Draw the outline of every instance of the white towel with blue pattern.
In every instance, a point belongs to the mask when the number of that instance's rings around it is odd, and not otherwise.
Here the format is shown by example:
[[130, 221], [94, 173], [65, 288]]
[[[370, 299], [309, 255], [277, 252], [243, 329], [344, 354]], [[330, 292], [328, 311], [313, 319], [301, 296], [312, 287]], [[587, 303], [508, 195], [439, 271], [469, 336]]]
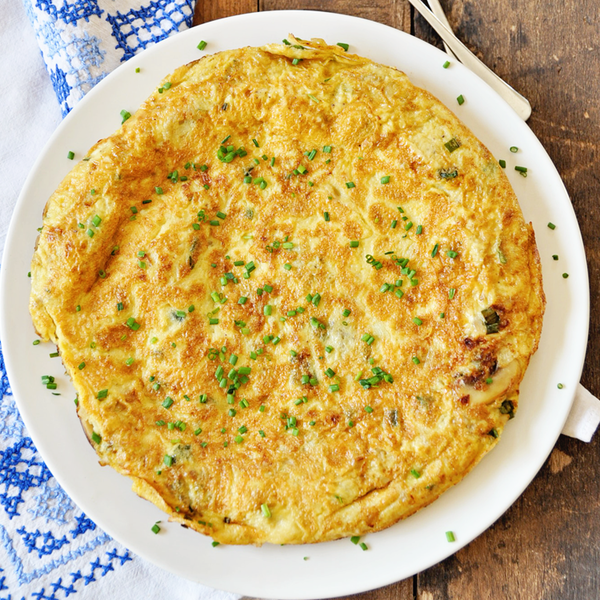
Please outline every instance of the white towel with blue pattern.
[[41, 51], [64, 117], [88, 91], [121, 63], [148, 47], [179, 31], [191, 27], [195, 0], [23, 0], [36, 35]]

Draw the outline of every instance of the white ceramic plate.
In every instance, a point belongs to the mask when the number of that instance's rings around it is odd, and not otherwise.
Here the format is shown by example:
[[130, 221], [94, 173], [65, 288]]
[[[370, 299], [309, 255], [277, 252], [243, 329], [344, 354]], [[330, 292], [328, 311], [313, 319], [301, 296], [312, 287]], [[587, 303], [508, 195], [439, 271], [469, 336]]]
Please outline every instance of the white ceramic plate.
[[[1, 337], [12, 390], [31, 436], [53, 474], [71, 497], [101, 528], [139, 555], [179, 575], [213, 587], [254, 597], [288, 599], [324, 598], [362, 592], [406, 578], [442, 560], [484, 531], [515, 501], [536, 474], [552, 449], [568, 414], [584, 361], [589, 317], [589, 293], [586, 262], [580, 233], [568, 195], [552, 162], [529, 128], [490, 88], [458, 62], [442, 69], [447, 57], [437, 49], [391, 27], [347, 16], [304, 11], [284, 11], [249, 14], [204, 24], [165, 41], [124, 64], [92, 90], [59, 127], [32, 170], [15, 209], [5, 249], [1, 277]], [[449, 106], [478, 136], [498, 158], [507, 160], [507, 171], [527, 219], [533, 223], [537, 235], [547, 296], [547, 307], [541, 343], [523, 382], [518, 417], [509, 423], [497, 448], [462, 482], [429, 507], [385, 531], [363, 537], [370, 550], [364, 552], [347, 539], [310, 546], [212, 547], [210, 539], [174, 524], [165, 525], [158, 536], [149, 531], [153, 523], [165, 517], [156, 507], [131, 493], [129, 480], [100, 465], [84, 436], [75, 413], [74, 392], [58, 359], [48, 358], [54, 348], [46, 344], [32, 346], [35, 336], [28, 312], [29, 280], [27, 275], [43, 207], [57, 185], [74, 164], [65, 157], [71, 149], [80, 160], [97, 140], [110, 134], [120, 125], [122, 108], [133, 113], [161, 79], [178, 66], [211, 52], [279, 41], [290, 32], [302, 38], [321, 37], [330, 43], [349, 42], [351, 51], [398, 68]], [[55, 374], [62, 396], [54, 396], [41, 385], [40, 375]], [[515, 164], [529, 167], [527, 179], [514, 170]], [[457, 542], [448, 543], [444, 532], [453, 530]], [[196, 48], [201, 39], [209, 42], [204, 53]], [[462, 94], [466, 102], [460, 107], [455, 99]], [[511, 145], [520, 148], [516, 155], [509, 152]], [[547, 222], [558, 224], [555, 230], [548, 229]]]

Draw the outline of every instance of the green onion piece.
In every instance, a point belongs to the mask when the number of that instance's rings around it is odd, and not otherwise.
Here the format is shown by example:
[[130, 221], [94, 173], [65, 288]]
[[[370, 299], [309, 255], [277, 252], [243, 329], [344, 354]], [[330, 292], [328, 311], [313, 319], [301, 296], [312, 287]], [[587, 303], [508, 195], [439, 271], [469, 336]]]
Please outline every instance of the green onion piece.
[[108, 389], [104, 389], [97, 392], [97, 399], [105, 399], [108, 395]]
[[360, 546], [363, 551], [367, 551], [368, 550], [368, 546], [363, 542], [360, 542], [359, 546]]
[[174, 401], [173, 400], [171, 397], [166, 397], [164, 401], [162, 402], [162, 406], [167, 409], [171, 407]]
[[418, 317], [414, 317], [412, 320], [414, 324], [416, 324], [418, 326], [422, 325], [423, 321], [419, 318]]
[[271, 516], [271, 512], [267, 504], [265, 503], [264, 502], [261, 506], [261, 510], [264, 517], [266, 518], [270, 518]]
[[498, 161], [500, 166], [502, 167], [500, 168], [506, 168], [506, 161], [502, 159], [501, 159]]
[[458, 255], [457, 251], [449, 250], [446, 252], [446, 256], [453, 259], [457, 257]]
[[569, 277], [569, 274], [568, 273], [564, 273], [563, 272], [562, 277], [565, 279]]
[[327, 353], [330, 353], [335, 349], [331, 346], [327, 346], [326, 345], [325, 350]]
[[354, 240], [349, 242], [351, 243], [349, 244], [351, 248], [355, 248], [359, 247], [359, 241]]
[[350, 539], [351, 542], [356, 545], [358, 544], [360, 540], [360, 536], [352, 536]]
[[70, 151], [69, 151], [67, 155], [67, 157], [69, 160], [73, 160], [75, 156], [74, 152]]
[[416, 479], [420, 478], [421, 474], [415, 469], [413, 467], [410, 472], [412, 476], [416, 478]]
[[522, 166], [515, 166], [515, 170], [523, 174], [526, 174], [527, 172], [527, 168]]
[[450, 61], [446, 61], [443, 65], [443, 68], [446, 69], [450, 66]]
[[346, 184], [345, 184], [348, 189], [351, 189], [355, 187], [355, 186], [354, 182], [353, 182], [349, 181], [351, 182], [346, 182]]
[[91, 437], [93, 441], [97, 444], [100, 444], [101, 442], [101, 436], [97, 433], [93, 431], [92, 432]]
[[216, 213], [216, 215], [217, 217], [223, 220], [226, 218], [226, 214], [220, 211]]
[[423, 229], [422, 225], [418, 225], [416, 230], [416, 234], [421, 236]]
[[457, 97], [457, 101], [459, 105], [462, 105], [464, 102], [465, 101], [463, 96], [462, 94]]
[[548, 224], [548, 228], [552, 229], [553, 231], [556, 227], [556, 225], [550, 222]]
[[339, 42], [336, 44], [345, 50], [347, 52], [349, 48], [349, 44], [345, 43], [341, 43]]
[[558, 383], [557, 386], [558, 389], [563, 389], [564, 387], [565, 386], [561, 383]]
[[338, 389], [340, 389], [338, 384], [332, 384], [334, 385], [330, 385], [328, 389], [329, 389], [329, 392], [335, 392], [340, 390]]
[[511, 146], [509, 149], [511, 153], [517, 153], [519, 149], [519, 148], [515, 146]]
[[169, 467], [172, 466], [173, 462], [173, 457], [169, 455], [165, 455], [163, 461], [164, 464]]
[[85, 368], [86, 364], [85, 362], [81, 362], [78, 366], [79, 371], [80, 370], [83, 370]]
[[385, 176], [381, 178], [380, 181], [381, 184], [388, 184], [390, 181], [390, 176]]
[[203, 50], [206, 48], [207, 44], [207, 42], [203, 40], [198, 44], [197, 48], [202, 51]]
[[122, 124], [131, 117], [131, 113], [125, 110], [121, 110], [120, 112], [120, 116], [122, 117]]
[[431, 256], [432, 258], [436, 256], [437, 253], [439, 248], [439, 244], [435, 244], [431, 253]]
[[271, 316], [273, 308], [271, 305], [265, 305], [263, 310], [263, 314], [266, 316]]
[[455, 536], [453, 532], [451, 531], [447, 531], [445, 534], [448, 542], [454, 542], [455, 540]]
[[245, 304], [248, 298], [244, 296], [240, 296], [240, 298], [238, 300], [238, 304], [242, 305]]
[[448, 295], [449, 299], [453, 299], [456, 292], [456, 289], [454, 288], [450, 288]]
[[559, 261], [559, 256], [557, 255], [552, 255], [553, 260], [557, 261], [558, 259]]
[[415, 364], [420, 364], [420, 359], [416, 356], [412, 358], [412, 362]]
[[87, 235], [91, 238], [93, 238], [95, 233], [94, 232], [92, 229], [88, 229], [87, 231]]
[[292, 269], [292, 265], [288, 263], [284, 264], [284, 269], [289, 271], [290, 270]]

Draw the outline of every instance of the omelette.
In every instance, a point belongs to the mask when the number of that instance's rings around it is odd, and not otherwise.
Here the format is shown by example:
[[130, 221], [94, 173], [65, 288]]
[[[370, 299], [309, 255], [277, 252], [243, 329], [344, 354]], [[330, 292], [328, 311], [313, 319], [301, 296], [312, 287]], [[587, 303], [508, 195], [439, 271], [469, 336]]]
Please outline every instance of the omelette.
[[381, 530], [427, 506], [464, 477], [499, 441], [505, 424], [517, 413], [520, 383], [540, 338], [545, 303], [540, 264], [532, 226], [525, 222], [514, 193], [498, 161], [447, 107], [400, 72], [318, 40], [304, 41], [291, 37], [285, 43], [220, 52], [179, 68], [158, 84], [154, 92], [114, 134], [98, 142], [64, 179], [47, 203], [31, 269], [30, 313], [40, 338], [55, 342], [77, 392], [77, 413], [100, 462], [133, 479], [133, 491], [160, 507], [173, 520], [225, 544], [290, 544], [319, 542]]

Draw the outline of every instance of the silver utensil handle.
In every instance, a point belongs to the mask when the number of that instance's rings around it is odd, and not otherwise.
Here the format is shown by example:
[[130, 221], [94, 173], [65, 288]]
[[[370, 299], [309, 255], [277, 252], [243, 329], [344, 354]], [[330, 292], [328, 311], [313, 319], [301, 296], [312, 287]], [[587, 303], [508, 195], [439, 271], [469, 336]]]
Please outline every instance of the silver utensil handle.
[[[453, 31], [450, 25], [443, 9], [441, 5], [439, 0], [427, 0], [430, 8], [434, 15], [451, 31]], [[444, 47], [447, 54], [452, 57], [456, 59], [456, 57], [447, 44], [443, 42]]]
[[425, 19], [440, 36], [459, 60], [495, 90], [513, 109], [525, 122], [531, 114], [531, 106], [527, 99], [517, 92], [476, 57], [453, 33], [450, 29], [443, 24], [421, 0], [408, 0], [413, 6]]

